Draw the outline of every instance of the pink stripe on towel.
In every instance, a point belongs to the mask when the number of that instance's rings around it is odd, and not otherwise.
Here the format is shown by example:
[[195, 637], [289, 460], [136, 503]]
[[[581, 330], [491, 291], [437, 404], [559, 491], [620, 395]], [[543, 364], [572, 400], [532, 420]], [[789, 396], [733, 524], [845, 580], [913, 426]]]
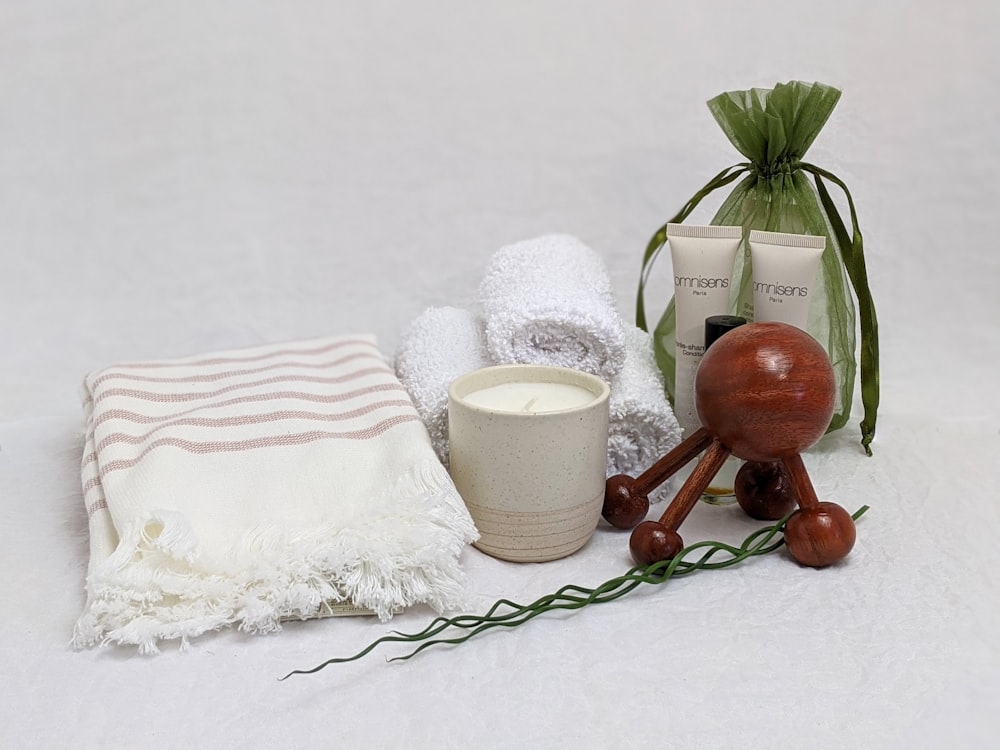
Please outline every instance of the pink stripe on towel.
[[123, 459], [110, 461], [101, 466], [101, 479], [113, 472], [130, 468], [136, 465], [157, 448], [166, 447], [174, 447], [190, 453], [199, 454], [222, 453], [236, 453], [263, 448], [300, 445], [322, 440], [338, 440], [363, 441], [378, 437], [390, 429], [404, 423], [419, 421], [419, 417], [415, 413], [391, 417], [366, 428], [342, 432], [313, 431], [294, 434], [281, 434], [234, 441], [214, 441], [200, 442], [178, 438], [162, 438], [155, 441], [148, 446], [133, 459]]
[[168, 415], [156, 416], [143, 415], [130, 410], [110, 409], [102, 412], [94, 421], [95, 427], [111, 419], [117, 419], [144, 424], [161, 422], [196, 412], [231, 406], [244, 403], [258, 403], [275, 400], [299, 400], [317, 403], [338, 403], [348, 401], [366, 395], [379, 392], [406, 392], [400, 383], [384, 383], [333, 395], [323, 395], [294, 391], [282, 391], [254, 394], [198, 406]]
[[378, 353], [358, 352], [333, 361], [315, 362], [303, 362], [299, 361], [279, 362], [259, 367], [235, 370], [229, 370], [177, 377], [160, 377], [120, 372], [110, 372], [103, 374], [92, 383], [90, 387], [95, 388], [105, 381], [112, 379], [123, 379], [139, 382], [158, 383], [213, 382], [233, 377], [238, 377], [283, 368], [330, 369], [351, 361], [362, 359], [375, 359], [381, 362], [381, 357]]
[[377, 402], [349, 411], [330, 414], [303, 410], [293, 410], [215, 418], [199, 417], [180, 418], [163, 423], [141, 435], [135, 435], [119, 432], [112, 433], [103, 438], [94, 453], [98, 454], [109, 446], [121, 444], [137, 445], [142, 443], [152, 435], [162, 430], [177, 426], [209, 427], [222, 428], [265, 424], [289, 420], [317, 421], [330, 422], [345, 421], [369, 414], [377, 410], [394, 407], [412, 408], [412, 404], [406, 400], [391, 400]]
[[384, 375], [386, 371], [381, 367], [364, 369], [339, 376], [331, 377], [296, 375], [276, 376], [256, 381], [235, 384], [210, 392], [167, 393], [120, 388], [111, 388], [101, 391], [95, 398], [95, 404], [109, 397], [124, 397], [160, 403], [169, 403], [191, 401], [213, 397], [238, 390], [291, 382], [330, 384], [342, 383], [377, 374]]

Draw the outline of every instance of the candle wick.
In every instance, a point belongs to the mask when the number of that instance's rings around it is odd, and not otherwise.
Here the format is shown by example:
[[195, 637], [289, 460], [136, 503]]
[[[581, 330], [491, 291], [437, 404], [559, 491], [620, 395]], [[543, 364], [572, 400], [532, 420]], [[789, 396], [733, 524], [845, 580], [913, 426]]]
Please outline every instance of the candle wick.
[[534, 404], [537, 400], [537, 397], [533, 397], [522, 407], [522, 411], [529, 411]]

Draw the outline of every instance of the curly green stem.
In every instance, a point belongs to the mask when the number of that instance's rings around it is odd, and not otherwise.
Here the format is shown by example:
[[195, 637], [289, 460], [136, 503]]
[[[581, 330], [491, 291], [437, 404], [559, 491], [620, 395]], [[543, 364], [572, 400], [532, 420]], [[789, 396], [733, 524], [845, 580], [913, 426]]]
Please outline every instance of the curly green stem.
[[[703, 541], [687, 546], [673, 559], [654, 563], [646, 567], [636, 566], [620, 576], [611, 579], [592, 589], [570, 584], [525, 606], [507, 599], [499, 599], [485, 614], [435, 618], [423, 630], [408, 634], [395, 631], [374, 641], [352, 656], [329, 659], [310, 669], [292, 671], [279, 679], [283, 680], [295, 674], [313, 674], [330, 665], [351, 662], [364, 657], [380, 645], [396, 642], [420, 644], [410, 652], [387, 661], [406, 661], [430, 646], [445, 644], [460, 644], [487, 630], [498, 627], [517, 627], [542, 614], [558, 610], [576, 610], [592, 604], [610, 602], [627, 594], [643, 583], [659, 585], [672, 578], [688, 575], [698, 570], [717, 570], [729, 567], [751, 557], [768, 554], [784, 545], [784, 537], [775, 539], [783, 529], [790, 514], [773, 525], [756, 530], [747, 537], [739, 547], [715, 541]], [[435, 637], [453, 627], [465, 633], [449, 638]], [[868, 510], [868, 506], [863, 506], [851, 516], [856, 520]], [[712, 557], [724, 552], [730, 557], [713, 562]], [[698, 559], [688, 560], [700, 551]]]

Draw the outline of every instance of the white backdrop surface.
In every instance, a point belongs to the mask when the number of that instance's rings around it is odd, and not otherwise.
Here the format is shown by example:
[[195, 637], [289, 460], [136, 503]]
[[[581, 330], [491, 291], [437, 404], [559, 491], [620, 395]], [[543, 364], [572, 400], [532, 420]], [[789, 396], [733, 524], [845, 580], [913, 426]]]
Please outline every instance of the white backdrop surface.
[[[0, 747], [257, 747], [319, 743], [353, 747], [993, 747], [1000, 732], [1000, 502], [1000, 432], [997, 228], [1000, 104], [999, 10], [991, 2], [704, 3], [700, 2], [140, 3], [109, 1], [0, 4], [0, 616]], [[75, 653], [67, 644], [84, 599], [86, 524], [77, 471], [83, 428], [77, 390], [85, 372], [120, 361], [179, 356], [221, 348], [358, 331], [374, 332], [390, 354], [409, 321], [428, 305], [470, 305], [488, 256], [506, 243], [553, 231], [575, 233], [605, 257], [623, 313], [630, 317], [641, 255], [650, 234], [714, 173], [739, 159], [703, 105], [715, 93], [795, 79], [836, 84], [845, 94], [809, 156], [847, 181], [859, 207], [882, 342], [882, 406], [873, 459], [860, 451], [856, 424], [824, 440], [805, 458], [819, 494], [851, 509], [870, 503], [849, 560], [825, 571], [800, 568], [783, 553], [641, 590], [615, 602], [485, 635], [459, 647], [434, 649], [405, 664], [387, 664], [381, 655], [279, 683], [283, 673], [355, 651], [391, 628], [420, 629], [433, 613], [418, 607], [386, 625], [365, 618], [297, 623], [268, 638], [223, 631], [148, 659], [120, 647]], [[463, 558], [474, 604], [483, 610], [498, 597], [528, 600], [570, 582], [592, 586], [628, 568], [627, 535], [602, 527], [584, 551], [542, 566], [501, 563], [468, 549]], [[755, 525], [736, 510], [704, 507], [685, 523], [684, 539], [741, 540]], [[650, 287], [656, 313], [667, 298], [669, 263], [662, 262]], [[707, 220], [721, 194], [694, 215]]]

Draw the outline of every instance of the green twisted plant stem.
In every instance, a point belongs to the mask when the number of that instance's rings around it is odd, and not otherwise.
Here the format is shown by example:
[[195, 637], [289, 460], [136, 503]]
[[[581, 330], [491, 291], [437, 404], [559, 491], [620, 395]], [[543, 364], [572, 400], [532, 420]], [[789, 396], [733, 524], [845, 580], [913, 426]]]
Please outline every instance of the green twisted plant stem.
[[[329, 659], [310, 669], [292, 671], [279, 679], [284, 680], [295, 674], [313, 674], [331, 665], [355, 661], [365, 656], [381, 645], [395, 642], [420, 644], [410, 652], [386, 661], [406, 661], [430, 646], [445, 644], [460, 644], [487, 630], [498, 627], [517, 627], [542, 614], [558, 610], [576, 610], [589, 605], [614, 601], [643, 584], [659, 585], [671, 579], [703, 570], [719, 570], [735, 565], [748, 558], [769, 554], [784, 545], [784, 536], [778, 538], [791, 513], [773, 525], [759, 529], [749, 535], [739, 547], [715, 541], [703, 541], [687, 546], [672, 560], [656, 562], [647, 567], [638, 566], [591, 589], [569, 584], [526, 605], [503, 599], [498, 600], [485, 614], [435, 618], [421, 631], [414, 633], [393, 632], [376, 640], [352, 656]], [[465, 631], [454, 637], [435, 637], [450, 629]], [[851, 516], [855, 521], [870, 508], [865, 504]], [[721, 553], [729, 555], [725, 559], [713, 561], [713, 557]]]

